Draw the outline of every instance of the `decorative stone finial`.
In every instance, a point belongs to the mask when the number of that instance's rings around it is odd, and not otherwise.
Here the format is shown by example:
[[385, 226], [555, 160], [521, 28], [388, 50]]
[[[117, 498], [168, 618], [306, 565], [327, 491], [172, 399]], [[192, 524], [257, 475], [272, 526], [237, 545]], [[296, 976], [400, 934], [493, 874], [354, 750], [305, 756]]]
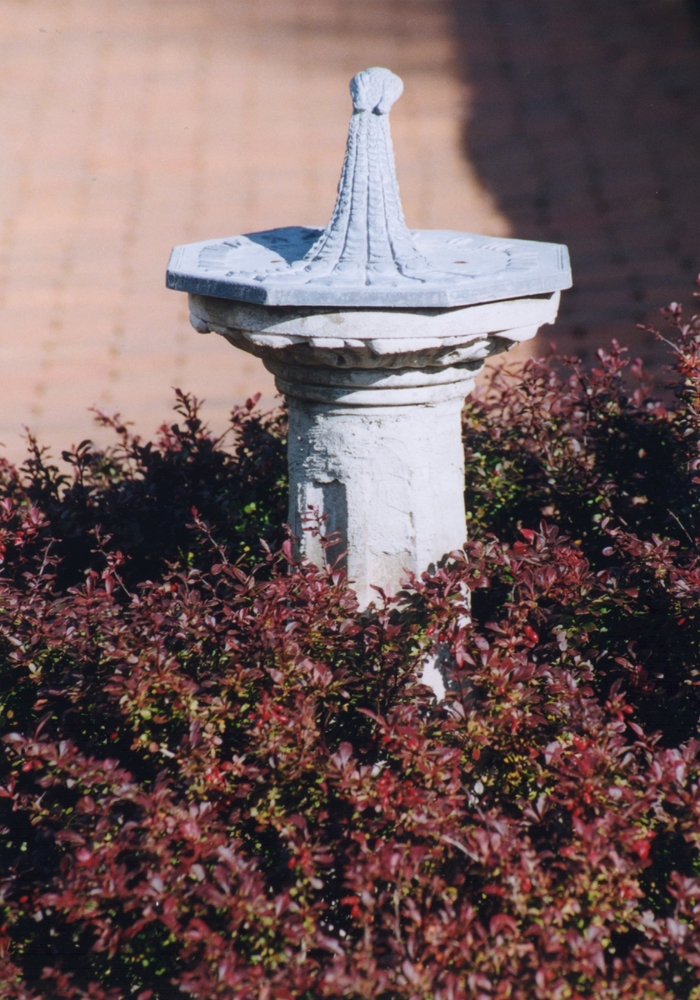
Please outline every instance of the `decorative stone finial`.
[[404, 87], [402, 79], [387, 69], [379, 67], [373, 67], [359, 73], [350, 81], [350, 91], [355, 112], [371, 112], [379, 116], [388, 114], [393, 105], [403, 92]]
[[297, 280], [301, 273], [314, 282], [366, 285], [397, 285], [403, 279], [424, 282], [430, 266], [417, 249], [406, 226], [401, 205], [388, 119], [389, 110], [404, 90], [400, 77], [383, 68], [372, 68], [355, 75], [350, 85], [354, 111], [350, 123], [346, 154], [334, 213], [328, 226], [289, 279]]

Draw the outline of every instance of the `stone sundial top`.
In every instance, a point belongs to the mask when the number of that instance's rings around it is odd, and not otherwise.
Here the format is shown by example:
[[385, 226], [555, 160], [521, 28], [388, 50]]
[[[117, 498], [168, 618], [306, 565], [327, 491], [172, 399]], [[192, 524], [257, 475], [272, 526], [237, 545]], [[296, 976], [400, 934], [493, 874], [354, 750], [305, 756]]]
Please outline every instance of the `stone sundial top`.
[[487, 237], [454, 231], [408, 229], [403, 218], [387, 113], [404, 88], [401, 79], [385, 68], [371, 68], [355, 76], [349, 85], [354, 107], [334, 213], [326, 229], [288, 227], [174, 247], [168, 267], [166, 282], [169, 288], [200, 294], [272, 306], [443, 308], [554, 292], [571, 286], [571, 274], [567, 247], [557, 244]]

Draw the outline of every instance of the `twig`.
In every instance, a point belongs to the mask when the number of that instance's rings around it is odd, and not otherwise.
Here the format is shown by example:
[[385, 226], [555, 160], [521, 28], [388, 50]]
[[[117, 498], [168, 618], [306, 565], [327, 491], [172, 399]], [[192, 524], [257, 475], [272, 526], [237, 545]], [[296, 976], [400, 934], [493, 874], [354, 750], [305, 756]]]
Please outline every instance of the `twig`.
[[696, 546], [696, 540], [693, 539], [690, 534], [677, 516], [672, 510], [668, 509], [668, 513], [672, 516], [677, 523], [685, 534], [689, 541], [692, 546]]

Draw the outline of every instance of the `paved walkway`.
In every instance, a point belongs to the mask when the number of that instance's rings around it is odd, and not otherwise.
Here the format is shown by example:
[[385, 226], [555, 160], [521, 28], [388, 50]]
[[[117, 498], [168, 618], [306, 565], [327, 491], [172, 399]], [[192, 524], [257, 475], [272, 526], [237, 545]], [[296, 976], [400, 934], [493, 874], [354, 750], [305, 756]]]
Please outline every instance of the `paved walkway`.
[[517, 236], [566, 242], [571, 250], [575, 288], [565, 296], [556, 334], [559, 347], [592, 360], [595, 349], [615, 335], [653, 365], [667, 356], [651, 338], [635, 332], [635, 323], [658, 319], [658, 309], [675, 299], [690, 301], [700, 263], [700, 21], [694, 25], [689, 11], [700, 9], [695, 0], [458, 0], [454, 5], [459, 67], [470, 93], [469, 118], [464, 131], [464, 150]]
[[370, 64], [387, 64], [404, 77], [407, 92], [391, 115], [406, 214], [415, 226], [467, 228], [505, 234], [507, 225], [460, 152], [461, 88], [451, 69], [449, 5], [432, 0], [108, 0], [0, 0], [0, 132], [7, 138], [0, 164], [0, 440], [17, 456], [21, 424], [28, 424], [56, 449], [94, 434], [87, 408], [93, 404], [123, 413], [148, 435], [169, 415], [174, 384], [207, 398], [206, 414], [221, 429], [232, 404], [261, 389], [272, 402], [273, 382], [257, 360], [229, 347], [220, 337], [199, 337], [188, 324], [185, 296], [164, 289], [164, 271], [172, 244], [294, 223], [325, 225], [333, 208], [351, 108], [347, 87], [352, 74]]
[[[11, 456], [21, 454], [21, 425], [28, 424], [56, 450], [95, 434], [86, 409], [93, 405], [123, 412], [147, 435], [168, 415], [174, 384], [207, 398], [207, 413], [214, 426], [223, 427], [229, 407], [260, 388], [271, 402], [273, 383], [258, 362], [213, 337], [198, 337], [187, 323], [185, 296], [164, 290], [162, 274], [174, 243], [291, 223], [326, 224], [334, 201], [349, 115], [348, 79], [365, 65], [386, 64], [404, 77], [407, 92], [391, 113], [398, 169], [408, 224], [563, 240], [571, 245], [577, 283], [556, 332], [564, 344], [588, 353], [612, 331], [629, 340], [635, 320], [687, 290], [698, 264], [700, 143], [700, 49], [680, 0], [299, 0], [0, 0], [0, 377], [0, 437]], [[653, 360], [655, 347], [640, 341], [637, 348]]]

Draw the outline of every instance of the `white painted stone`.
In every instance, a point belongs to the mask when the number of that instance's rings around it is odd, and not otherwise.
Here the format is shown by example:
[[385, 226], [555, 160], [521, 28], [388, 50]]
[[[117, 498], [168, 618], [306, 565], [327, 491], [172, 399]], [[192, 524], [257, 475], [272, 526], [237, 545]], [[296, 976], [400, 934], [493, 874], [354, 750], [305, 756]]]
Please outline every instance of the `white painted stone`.
[[421, 682], [432, 690], [435, 698], [438, 703], [444, 701], [446, 693], [445, 678], [444, 680], [443, 672], [440, 668], [437, 654], [433, 653], [428, 655], [423, 662], [423, 670], [420, 678]]
[[192, 326], [201, 333], [217, 332], [235, 346], [262, 358], [289, 403], [289, 519], [303, 555], [321, 565], [324, 557], [321, 542], [304, 527], [315, 511], [325, 519], [325, 532], [339, 534], [341, 544], [329, 553], [332, 562], [346, 551], [342, 561], [363, 608], [378, 596], [372, 586], [395, 594], [407, 572], [419, 574], [465, 543], [464, 466], [460, 419], [463, 402], [486, 358], [534, 335], [541, 325], [555, 321], [561, 289], [571, 284], [566, 247], [451, 232], [419, 232], [407, 230], [401, 209], [388, 124], [388, 110], [403, 88], [400, 80], [388, 71], [376, 68], [357, 75], [351, 84], [354, 109], [336, 207], [327, 229], [290, 228], [179, 247], [174, 249], [167, 275], [168, 286], [188, 291]]

